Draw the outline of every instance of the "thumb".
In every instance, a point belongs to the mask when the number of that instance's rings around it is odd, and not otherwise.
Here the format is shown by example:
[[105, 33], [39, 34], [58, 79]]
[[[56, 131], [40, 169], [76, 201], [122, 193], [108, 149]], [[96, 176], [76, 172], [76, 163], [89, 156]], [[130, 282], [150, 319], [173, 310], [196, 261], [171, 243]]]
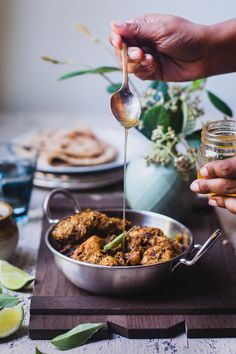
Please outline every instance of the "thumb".
[[148, 21], [148, 19], [141, 17], [135, 19], [126, 21], [127, 22], [123, 23], [119, 21], [112, 21], [111, 25], [114, 32], [120, 35], [120, 36], [129, 40], [149, 40], [149, 41], [153, 40], [154, 35], [155, 33], [155, 29], [153, 28], [154, 24], [153, 23]]

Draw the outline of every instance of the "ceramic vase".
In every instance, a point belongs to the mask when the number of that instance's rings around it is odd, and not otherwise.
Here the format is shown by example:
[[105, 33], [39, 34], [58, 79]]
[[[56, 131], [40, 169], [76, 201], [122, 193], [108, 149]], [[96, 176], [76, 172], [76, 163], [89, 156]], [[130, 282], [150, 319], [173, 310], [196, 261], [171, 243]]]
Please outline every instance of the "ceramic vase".
[[127, 187], [127, 200], [131, 209], [151, 211], [166, 215], [178, 220], [186, 219], [195, 201], [195, 194], [189, 190], [190, 183], [183, 180], [179, 173], [171, 166], [161, 166], [152, 164], [148, 166], [143, 156], [129, 162], [127, 170], [127, 181], [126, 179]]

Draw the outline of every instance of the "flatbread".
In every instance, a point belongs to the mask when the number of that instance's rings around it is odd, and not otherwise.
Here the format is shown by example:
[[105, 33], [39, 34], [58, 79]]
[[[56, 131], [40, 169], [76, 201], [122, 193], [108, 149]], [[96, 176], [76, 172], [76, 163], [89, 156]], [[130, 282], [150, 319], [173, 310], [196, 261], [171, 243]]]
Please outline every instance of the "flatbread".
[[62, 165], [66, 164], [72, 166], [89, 166], [103, 164], [108, 162], [113, 161], [117, 154], [117, 152], [115, 148], [110, 145], [104, 145], [103, 153], [98, 156], [88, 157], [78, 157], [69, 155], [64, 153], [60, 151], [55, 151], [49, 154], [47, 159], [48, 159], [49, 164], [54, 166], [57, 165]]
[[69, 131], [61, 130], [47, 131], [41, 132], [30, 141], [31, 145], [35, 146], [39, 151], [39, 162], [44, 164], [46, 163], [53, 166], [92, 166], [102, 164], [113, 161], [117, 155], [117, 150], [112, 146], [102, 141], [86, 126], [81, 126]]

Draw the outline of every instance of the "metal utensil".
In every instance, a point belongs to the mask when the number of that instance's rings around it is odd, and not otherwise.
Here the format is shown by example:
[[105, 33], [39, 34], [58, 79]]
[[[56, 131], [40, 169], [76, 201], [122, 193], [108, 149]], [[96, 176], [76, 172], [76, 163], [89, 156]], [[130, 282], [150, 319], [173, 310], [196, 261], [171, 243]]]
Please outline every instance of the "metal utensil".
[[115, 93], [111, 96], [110, 103], [111, 112], [116, 119], [123, 127], [128, 129], [133, 127], [137, 124], [141, 114], [141, 105], [137, 97], [130, 91], [129, 86], [128, 80], [127, 59], [127, 45], [123, 42], [122, 49], [122, 54], [123, 76], [123, 83], [119, 91]]
[[[50, 223], [55, 224], [50, 226], [45, 235], [45, 241], [55, 260], [56, 265], [69, 280], [78, 287], [97, 294], [108, 294], [112, 295], [132, 293], [144, 290], [156, 284], [162, 284], [161, 281], [167, 279], [178, 264], [191, 266], [211, 247], [221, 234], [220, 229], [210, 237], [203, 246], [198, 244], [194, 245], [193, 238], [191, 231], [182, 224], [175, 220], [166, 216], [152, 212], [126, 210], [127, 219], [131, 221], [132, 225], [139, 225], [157, 227], [161, 228], [168, 237], [172, 238], [178, 233], [182, 233], [188, 239], [189, 247], [176, 257], [168, 261], [151, 265], [143, 266], [118, 266], [110, 267], [87, 263], [75, 260], [64, 255], [56, 250], [53, 237], [51, 235], [53, 229], [58, 222], [58, 219], [53, 220], [50, 211], [50, 203], [55, 194], [63, 192], [62, 188], [51, 192], [45, 201], [44, 206], [44, 211]], [[100, 210], [109, 216], [122, 217], [122, 210]], [[78, 205], [77, 202], [74, 206], [76, 212], [78, 212]], [[194, 250], [198, 250], [195, 256], [191, 256]], [[64, 193], [67, 197], [71, 194], [68, 191]], [[70, 197], [73, 202], [75, 200]]]

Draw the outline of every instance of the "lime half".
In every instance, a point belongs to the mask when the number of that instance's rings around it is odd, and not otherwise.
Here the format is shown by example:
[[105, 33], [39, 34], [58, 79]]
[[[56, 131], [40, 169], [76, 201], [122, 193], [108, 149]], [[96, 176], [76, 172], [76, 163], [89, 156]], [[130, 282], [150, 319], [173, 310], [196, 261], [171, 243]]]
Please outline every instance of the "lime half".
[[22, 304], [19, 304], [13, 307], [6, 307], [1, 310], [0, 311], [0, 338], [4, 338], [9, 336], [17, 331], [20, 327], [22, 323], [24, 316], [24, 312]]
[[3, 286], [8, 289], [13, 290], [19, 290], [27, 286], [33, 281], [34, 281], [34, 277], [33, 277], [27, 273], [16, 267], [12, 265], [6, 261], [0, 260], [0, 281]]

